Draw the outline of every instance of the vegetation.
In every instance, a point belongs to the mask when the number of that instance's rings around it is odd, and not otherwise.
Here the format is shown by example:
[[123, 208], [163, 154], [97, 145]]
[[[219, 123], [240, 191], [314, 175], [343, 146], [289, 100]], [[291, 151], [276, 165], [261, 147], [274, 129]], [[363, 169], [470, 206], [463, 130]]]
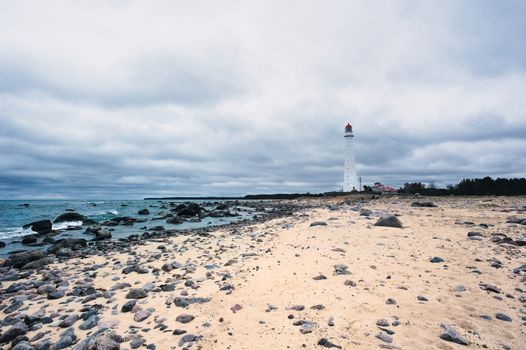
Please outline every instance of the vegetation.
[[424, 195], [440, 196], [444, 195], [497, 195], [509, 196], [522, 195], [526, 195], [526, 178], [514, 178], [510, 179], [500, 178], [493, 179], [490, 177], [485, 177], [480, 179], [464, 179], [455, 185], [448, 185], [447, 188], [437, 188], [434, 186], [427, 186], [419, 182], [410, 183], [406, 183], [398, 191], [398, 193], [404, 193], [413, 194], [418, 193]]

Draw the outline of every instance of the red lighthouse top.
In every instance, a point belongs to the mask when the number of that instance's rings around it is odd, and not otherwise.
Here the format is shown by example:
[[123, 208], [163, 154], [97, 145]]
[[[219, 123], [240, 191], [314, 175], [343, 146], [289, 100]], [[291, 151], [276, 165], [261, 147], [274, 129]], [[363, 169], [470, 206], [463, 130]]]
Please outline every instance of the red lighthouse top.
[[345, 126], [345, 131], [348, 132], [352, 131], [352, 125], [350, 123], [346, 123], [348, 124]]

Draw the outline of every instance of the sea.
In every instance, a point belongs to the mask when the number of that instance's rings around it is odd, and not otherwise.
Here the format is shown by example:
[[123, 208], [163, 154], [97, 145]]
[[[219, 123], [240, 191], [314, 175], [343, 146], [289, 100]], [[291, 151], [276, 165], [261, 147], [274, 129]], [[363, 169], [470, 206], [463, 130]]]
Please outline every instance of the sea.
[[[29, 228], [24, 230], [23, 225], [36, 221], [49, 219], [53, 222], [56, 217], [68, 211], [74, 211], [98, 222], [105, 221], [118, 216], [125, 216], [149, 219], [145, 222], [138, 222], [131, 226], [115, 226], [106, 228], [112, 232], [112, 239], [122, 238], [134, 234], [142, 233], [149, 228], [161, 225], [168, 229], [186, 229], [220, 225], [239, 221], [250, 218], [255, 214], [252, 208], [244, 208], [238, 212], [241, 216], [233, 217], [215, 218], [207, 217], [197, 222], [186, 221], [179, 225], [167, 224], [165, 219], [153, 220], [157, 213], [168, 211], [158, 208], [166, 201], [154, 200], [0, 200], [0, 241], [6, 244], [5, 248], [0, 248], [0, 256], [4, 256], [14, 251], [36, 249], [46, 249], [46, 247], [34, 247], [21, 244], [21, 237], [30, 234], [36, 234]], [[64, 222], [53, 224], [53, 229], [58, 230], [77, 225], [78, 229], [65, 231], [52, 238], [57, 239], [68, 237], [89, 239], [93, 237], [85, 234], [81, 222]], [[212, 209], [223, 201], [203, 201], [193, 200], [208, 209]], [[150, 211], [150, 215], [146, 216], [138, 215], [138, 211], [145, 208]], [[184, 200], [169, 200], [169, 202], [189, 202]], [[230, 211], [236, 212], [235, 208]]]

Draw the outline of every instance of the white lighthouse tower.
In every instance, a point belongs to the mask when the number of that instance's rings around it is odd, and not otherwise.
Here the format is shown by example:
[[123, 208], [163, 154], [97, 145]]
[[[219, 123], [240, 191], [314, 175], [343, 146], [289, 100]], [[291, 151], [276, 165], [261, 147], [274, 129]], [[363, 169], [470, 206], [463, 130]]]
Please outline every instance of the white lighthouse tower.
[[354, 136], [352, 126], [349, 122], [345, 127], [344, 137], [345, 139], [345, 153], [344, 176], [343, 191], [345, 192], [358, 191], [359, 189], [358, 179], [356, 169], [354, 148], [353, 141]]

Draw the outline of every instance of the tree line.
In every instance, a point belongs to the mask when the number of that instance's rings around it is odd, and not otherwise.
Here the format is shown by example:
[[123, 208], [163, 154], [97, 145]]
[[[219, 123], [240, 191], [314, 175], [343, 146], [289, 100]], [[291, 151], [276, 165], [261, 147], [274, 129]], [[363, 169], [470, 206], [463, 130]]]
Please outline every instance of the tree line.
[[478, 179], [464, 179], [455, 185], [449, 185], [445, 188], [436, 188], [434, 185], [428, 186], [420, 182], [406, 183], [401, 187], [399, 188], [398, 193], [416, 194], [417, 193], [424, 195], [438, 196], [445, 195], [496, 195], [507, 196], [526, 195], [526, 178], [510, 178], [512, 179], [500, 178], [492, 179], [490, 176]]

